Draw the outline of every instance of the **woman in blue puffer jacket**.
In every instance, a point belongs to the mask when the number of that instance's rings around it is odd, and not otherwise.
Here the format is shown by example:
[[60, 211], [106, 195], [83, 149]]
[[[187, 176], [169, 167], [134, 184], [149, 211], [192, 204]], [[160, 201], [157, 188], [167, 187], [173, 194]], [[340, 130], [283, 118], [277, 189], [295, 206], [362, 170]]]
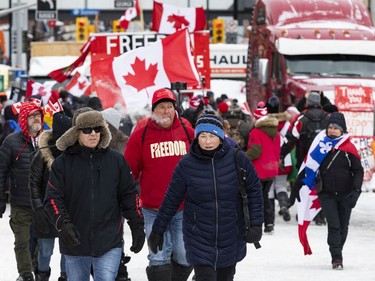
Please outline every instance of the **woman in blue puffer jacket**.
[[[214, 281], [221, 280], [233, 280], [235, 272], [236, 263], [240, 261], [246, 256], [245, 225], [241, 198], [239, 192], [239, 184], [235, 159], [235, 148], [229, 143], [225, 137], [222, 124], [214, 112], [205, 112], [197, 121], [195, 131], [195, 138], [191, 147], [190, 153], [180, 160], [175, 170], [157, 217], [154, 223], [149, 242], [151, 250], [156, 253], [163, 246], [163, 234], [167, 229], [170, 221], [184, 200], [183, 233], [188, 263], [194, 266], [196, 280]], [[247, 171], [247, 193], [249, 201], [248, 205], [250, 215], [252, 242], [258, 242], [262, 237], [263, 205], [262, 191], [259, 179], [250, 161], [243, 152], [238, 152], [239, 165]]]

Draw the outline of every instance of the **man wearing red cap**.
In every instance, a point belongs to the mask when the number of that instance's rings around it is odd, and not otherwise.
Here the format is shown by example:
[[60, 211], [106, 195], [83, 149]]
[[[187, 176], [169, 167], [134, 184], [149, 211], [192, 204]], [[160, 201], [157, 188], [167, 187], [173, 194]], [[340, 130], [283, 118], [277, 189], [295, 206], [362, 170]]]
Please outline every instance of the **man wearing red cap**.
[[30, 191], [28, 186], [29, 180], [29, 173], [34, 152], [38, 147], [38, 137], [42, 130], [43, 120], [43, 110], [37, 105], [32, 102], [24, 102], [21, 107], [18, 120], [21, 128], [21, 132], [12, 133], [6, 137], [0, 149], [0, 218], [3, 215], [6, 209], [5, 189], [6, 181], [9, 176], [11, 182], [10, 191], [10, 225], [15, 237], [15, 245], [14, 249], [17, 263], [17, 267], [20, 277], [18, 280], [29, 281], [34, 279], [32, 272], [32, 262], [29, 250], [30, 228], [33, 211], [31, 207]]
[[[145, 230], [148, 239], [151, 232], [153, 223], [163, 200], [165, 194], [173, 172], [179, 160], [189, 151], [190, 143], [194, 138], [194, 130], [190, 127], [182, 124], [176, 112], [175, 107], [176, 99], [174, 93], [169, 89], [163, 88], [155, 91], [152, 100], [152, 116], [148, 118], [146, 127], [137, 129], [131, 134], [126, 147], [124, 155], [132, 171], [135, 180], [139, 180], [140, 187], [141, 205], [145, 223]], [[164, 235], [164, 243], [162, 249], [156, 254], [149, 250], [149, 265], [146, 269], [148, 280], [161, 280], [165, 281], [174, 280], [187, 280], [192, 270], [191, 266], [187, 263], [182, 231], [183, 203]]]

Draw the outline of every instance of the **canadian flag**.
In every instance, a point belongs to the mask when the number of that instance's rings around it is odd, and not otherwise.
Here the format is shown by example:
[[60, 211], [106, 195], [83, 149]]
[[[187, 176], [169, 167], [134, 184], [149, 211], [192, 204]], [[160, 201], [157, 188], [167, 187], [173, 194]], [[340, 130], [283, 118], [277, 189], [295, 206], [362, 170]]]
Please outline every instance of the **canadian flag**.
[[43, 103], [43, 105], [47, 105], [48, 101], [50, 98], [52, 94], [52, 87], [57, 83], [54, 81], [46, 81], [46, 82], [42, 84], [38, 82], [32, 80], [28, 80], [27, 85], [26, 94], [25, 98], [27, 99], [31, 97], [32, 96], [40, 96], [41, 99]]
[[133, 7], [126, 9], [123, 15], [121, 16], [120, 21], [120, 25], [123, 29], [127, 30], [130, 22], [132, 20], [140, 14], [139, 0], [134, 0], [133, 3]]
[[158, 32], [158, 33], [171, 34], [183, 28], [188, 28], [189, 32], [192, 32], [200, 30], [204, 30], [206, 23], [206, 16], [203, 7], [189, 8], [183, 8], [160, 3], [154, 1], [153, 5], [152, 22], [152, 30]]
[[[54, 90], [50, 90], [48, 96], [48, 100], [44, 103], [44, 101], [43, 100], [45, 114], [50, 115], [48, 116], [53, 116], [55, 113], [63, 111], [63, 108], [59, 100], [59, 94], [58, 92]], [[20, 110], [22, 106], [23, 102], [20, 101], [12, 105], [12, 110], [15, 115], [19, 114]], [[42, 101], [39, 99], [31, 97], [34, 95], [29, 96], [29, 101], [33, 102], [35, 104], [39, 107], [42, 106]], [[28, 80], [34, 83], [31, 84], [39, 84], [41, 83], [33, 82], [32, 80]], [[43, 95], [42, 99], [47, 96], [47, 95]], [[43, 88], [42, 86], [38, 88]]]
[[87, 77], [78, 72], [76, 72], [72, 79], [70, 81], [66, 86], [66, 90], [70, 92], [73, 96], [79, 97], [85, 94], [86, 95], [90, 95], [91, 93], [91, 84]]
[[80, 50], [81, 54], [71, 65], [55, 70], [49, 73], [48, 76], [60, 83], [64, 82], [65, 80], [69, 78], [72, 73], [75, 69], [83, 64], [86, 58], [90, 52], [91, 41], [95, 40], [95, 37], [90, 36], [87, 42], [82, 46]]
[[56, 91], [52, 91], [52, 94], [48, 101], [47, 105], [44, 106], [45, 113], [52, 117], [55, 113], [64, 111], [63, 110], [63, 108], [59, 100], [59, 93]]
[[190, 48], [190, 40], [188, 30], [184, 29], [151, 44], [145, 47], [141, 47], [125, 53], [117, 57], [95, 61], [91, 65], [92, 87], [102, 101], [104, 108], [111, 107], [116, 103], [121, 103], [126, 106], [128, 112], [135, 112], [150, 105], [154, 91], [163, 87], [170, 87], [172, 82], [187, 82], [188, 87], [199, 85], [199, 77]]

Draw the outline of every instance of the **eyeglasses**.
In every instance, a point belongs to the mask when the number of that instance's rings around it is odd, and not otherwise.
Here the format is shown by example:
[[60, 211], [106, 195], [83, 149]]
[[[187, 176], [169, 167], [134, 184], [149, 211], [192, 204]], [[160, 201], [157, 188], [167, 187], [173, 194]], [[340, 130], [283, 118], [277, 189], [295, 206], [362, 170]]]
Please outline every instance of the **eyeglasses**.
[[95, 133], [97, 133], [101, 132], [102, 128], [100, 127], [95, 127], [93, 128], [83, 128], [79, 130], [81, 130], [83, 134], [91, 134], [94, 129]]
[[28, 118], [31, 119], [41, 118], [42, 115], [39, 113], [34, 113], [36, 114], [32, 114], [28, 115]]

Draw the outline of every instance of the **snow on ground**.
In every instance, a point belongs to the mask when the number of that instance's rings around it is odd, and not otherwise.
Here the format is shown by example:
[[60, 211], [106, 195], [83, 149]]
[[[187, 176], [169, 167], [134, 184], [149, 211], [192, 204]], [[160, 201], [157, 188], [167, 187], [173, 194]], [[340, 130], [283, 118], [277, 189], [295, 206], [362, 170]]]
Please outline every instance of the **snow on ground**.
[[[277, 215], [274, 235], [264, 235], [261, 242], [262, 248], [256, 251], [253, 245], [248, 245], [248, 253], [246, 258], [237, 265], [236, 281], [256, 280], [261, 281], [301, 281], [345, 281], [362, 280], [366, 281], [375, 280], [375, 221], [374, 217], [375, 205], [375, 193], [369, 192], [362, 194], [353, 212], [347, 242], [344, 249], [344, 271], [332, 271], [330, 257], [326, 240], [327, 230], [326, 226], [317, 226], [312, 223], [308, 230], [308, 235], [313, 254], [309, 256], [304, 256], [302, 247], [299, 243], [297, 232], [297, 224], [295, 220], [296, 208], [291, 209], [292, 218], [291, 222], [284, 222], [281, 217]], [[0, 281], [13, 281], [18, 277], [13, 249], [13, 235], [9, 226], [9, 205], [7, 210], [0, 222]], [[131, 255], [131, 261], [127, 264], [129, 275], [132, 281], [146, 281], [147, 251], [146, 247], [137, 255], [129, 251], [131, 240], [129, 229], [125, 229], [126, 254]], [[56, 281], [59, 273], [59, 260], [58, 247], [56, 247], [55, 254], [52, 259], [51, 265], [52, 271], [51, 281]]]

